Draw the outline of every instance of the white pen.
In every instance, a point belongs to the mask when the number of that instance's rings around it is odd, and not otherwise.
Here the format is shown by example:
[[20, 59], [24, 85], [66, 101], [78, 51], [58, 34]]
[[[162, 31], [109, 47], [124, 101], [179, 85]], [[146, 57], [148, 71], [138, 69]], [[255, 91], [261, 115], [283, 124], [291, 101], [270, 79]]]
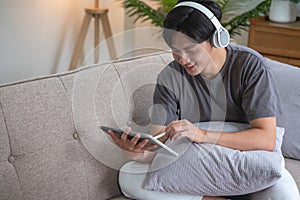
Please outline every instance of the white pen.
[[167, 133], [163, 132], [162, 133], [152, 137], [156, 138], [154, 139], [157, 139], [162, 137]]

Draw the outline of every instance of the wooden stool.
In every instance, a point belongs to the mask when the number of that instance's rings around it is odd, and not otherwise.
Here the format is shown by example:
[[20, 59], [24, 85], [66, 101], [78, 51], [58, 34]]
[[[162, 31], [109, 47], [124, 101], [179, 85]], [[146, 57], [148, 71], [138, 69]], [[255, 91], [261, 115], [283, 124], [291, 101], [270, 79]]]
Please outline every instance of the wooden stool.
[[89, 26], [91, 19], [94, 18], [95, 20], [94, 41], [94, 45], [95, 49], [94, 54], [94, 62], [97, 63], [99, 59], [99, 50], [98, 46], [100, 41], [100, 37], [99, 29], [100, 25], [99, 20], [101, 20], [104, 34], [107, 44], [111, 60], [115, 60], [117, 57], [116, 50], [112, 38], [108, 40], [112, 35], [112, 33], [107, 14], [109, 9], [104, 7], [99, 7], [97, 3], [96, 2], [95, 7], [86, 7], [85, 10], [85, 14], [83, 22], [81, 28], [75, 47], [72, 58], [71, 63], [68, 70], [72, 70], [76, 68], [78, 64], [79, 59], [82, 52], [84, 42]]

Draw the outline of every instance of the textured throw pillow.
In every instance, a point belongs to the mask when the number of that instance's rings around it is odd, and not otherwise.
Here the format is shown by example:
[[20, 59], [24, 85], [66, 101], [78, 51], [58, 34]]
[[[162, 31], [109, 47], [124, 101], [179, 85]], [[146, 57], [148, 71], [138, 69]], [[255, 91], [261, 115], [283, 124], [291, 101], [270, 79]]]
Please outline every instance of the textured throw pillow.
[[[218, 196], [241, 195], [255, 192], [271, 186], [281, 177], [281, 168], [282, 157], [280, 149], [282, 139], [285, 129], [277, 127], [277, 138], [275, 152], [261, 151], [240, 151], [231, 149], [217, 145], [209, 144], [201, 144], [191, 143], [178, 159], [170, 159], [171, 156], [161, 154], [157, 154], [152, 163], [149, 171], [144, 182], [144, 189], [148, 190], [157, 191], [197, 195]], [[198, 127], [203, 129], [215, 131], [233, 132], [249, 128], [249, 125], [229, 122], [211, 122], [209, 123], [199, 123]], [[181, 149], [176, 149], [177, 145], [181, 148], [179, 144], [171, 145], [175, 151]]]

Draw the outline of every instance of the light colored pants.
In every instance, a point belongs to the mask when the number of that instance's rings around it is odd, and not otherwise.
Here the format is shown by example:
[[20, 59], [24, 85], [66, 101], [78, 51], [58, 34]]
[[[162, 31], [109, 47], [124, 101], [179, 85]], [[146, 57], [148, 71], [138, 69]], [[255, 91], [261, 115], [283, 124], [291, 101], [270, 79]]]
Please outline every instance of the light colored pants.
[[[149, 164], [145, 164], [132, 161], [125, 164], [121, 169], [119, 175], [119, 184], [122, 191], [125, 196], [132, 199], [155, 200], [201, 200], [202, 196], [185, 195], [181, 194], [163, 192], [143, 190], [143, 182], [146, 176], [147, 172], [149, 168]], [[286, 169], [283, 169], [282, 176], [275, 185], [269, 188], [252, 194], [240, 196], [232, 197], [228, 197], [228, 199], [248, 200], [300, 200], [299, 193], [297, 186], [294, 180], [290, 174]]]

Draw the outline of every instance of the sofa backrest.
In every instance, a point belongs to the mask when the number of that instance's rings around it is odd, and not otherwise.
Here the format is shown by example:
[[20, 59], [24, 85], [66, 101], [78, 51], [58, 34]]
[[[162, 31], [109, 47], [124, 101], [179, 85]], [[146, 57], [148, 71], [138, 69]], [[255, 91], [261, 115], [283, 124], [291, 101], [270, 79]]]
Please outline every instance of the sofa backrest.
[[[108, 199], [120, 195], [117, 178], [118, 170], [123, 163], [127, 161], [119, 149], [114, 145], [106, 134], [99, 130], [100, 125], [123, 127], [130, 126], [135, 130], [144, 131], [149, 131], [150, 122], [149, 111], [152, 105], [152, 95], [157, 73], [168, 63], [172, 60], [172, 54], [165, 52], [105, 64], [89, 66], [73, 71], [4, 85], [0, 86], [0, 199], [28, 199], [32, 200], [55, 199]], [[300, 101], [299, 85], [300, 69], [296, 68], [274, 61], [268, 60], [267, 62], [270, 67], [278, 84], [283, 102], [284, 114], [278, 118], [278, 124], [286, 128], [286, 132], [283, 143], [283, 153], [289, 157], [300, 157], [299, 136]]]
[[[142, 97], [134, 91], [141, 91], [145, 94], [145, 88], [151, 90], [155, 80], [153, 78], [158, 71], [166, 64], [163, 58], [170, 55], [162, 52], [148, 56], [119, 61], [109, 64], [96, 65], [79, 69], [74, 71], [6, 84], [0, 86], [0, 199], [26, 199], [31, 200], [52, 199], [108, 199], [120, 195], [117, 178], [118, 169], [126, 160], [117, 147], [107, 138], [110, 138], [98, 129], [98, 125], [121, 126], [128, 124], [133, 125], [137, 128], [144, 129], [149, 125], [137, 113], [134, 120], [128, 118], [128, 112], [134, 112], [136, 99]], [[140, 83], [131, 80], [141, 80], [141, 78], [149, 83], [139, 87]], [[142, 70], [145, 77], [139, 77]], [[149, 105], [144, 104], [144, 109], [148, 109]]]
[[77, 72], [73, 86], [72, 103], [73, 118], [76, 129], [79, 134], [82, 143], [88, 151], [92, 155], [99, 161], [112, 168], [118, 170], [127, 160], [119, 148], [113, 144], [107, 134], [99, 130], [99, 126], [107, 126], [121, 128], [125, 128], [128, 126], [137, 131], [150, 132], [150, 123], [148, 110], [152, 107], [152, 95], [157, 75], [166, 64], [162, 58], [163, 54], [155, 54], [136, 59], [132, 59], [117, 61], [106, 66], [85, 68]]
[[70, 89], [66, 87], [65, 80], [71, 80], [75, 74], [69, 74], [58, 76], [52, 76], [35, 80], [29, 80], [22, 83], [17, 83], [0, 87], [1, 114], [1, 118], [0, 173], [0, 199], [26, 199], [30, 200], [49, 199], [105, 199], [119, 194], [117, 183], [117, 171], [111, 169], [100, 163], [87, 152], [81, 143], [77, 132], [74, 126], [71, 107]]
[[270, 59], [266, 59], [266, 63], [270, 68], [273, 75], [277, 83], [282, 103], [282, 114], [278, 116], [277, 121], [278, 126], [285, 127], [285, 134], [283, 139], [282, 150], [283, 155], [286, 157], [300, 160], [300, 86], [300, 68], [281, 63]]

